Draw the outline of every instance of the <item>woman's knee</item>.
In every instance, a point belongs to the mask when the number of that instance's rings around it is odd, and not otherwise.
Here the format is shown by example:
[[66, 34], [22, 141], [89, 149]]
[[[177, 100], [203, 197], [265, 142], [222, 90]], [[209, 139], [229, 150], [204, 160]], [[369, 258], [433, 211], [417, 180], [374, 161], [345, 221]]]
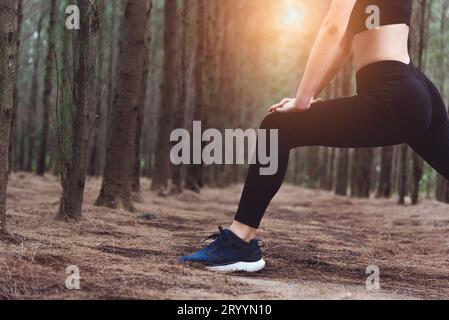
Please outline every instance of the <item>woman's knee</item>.
[[261, 129], [269, 130], [276, 129], [281, 129], [281, 123], [282, 125], [281, 118], [282, 114], [278, 113], [271, 113], [265, 117], [261, 123], [260, 128]]
[[275, 134], [277, 144], [279, 149], [286, 150], [293, 148], [292, 141], [291, 143], [291, 138], [288, 133], [290, 131], [287, 129], [288, 125], [288, 119], [285, 113], [272, 113], [265, 117], [262, 122], [260, 126], [260, 130], [267, 130], [266, 134], [266, 138], [270, 140], [274, 137], [273, 134], [273, 130], [276, 130], [276, 136]]

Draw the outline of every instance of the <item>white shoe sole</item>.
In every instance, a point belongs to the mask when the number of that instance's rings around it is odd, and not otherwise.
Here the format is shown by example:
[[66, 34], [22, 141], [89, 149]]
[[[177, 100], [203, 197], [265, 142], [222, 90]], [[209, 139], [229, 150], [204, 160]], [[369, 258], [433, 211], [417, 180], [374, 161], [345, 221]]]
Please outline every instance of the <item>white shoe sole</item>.
[[241, 271], [248, 272], [252, 273], [260, 271], [264, 268], [266, 263], [262, 258], [260, 261], [254, 262], [248, 263], [250, 262], [239, 262], [227, 265], [210, 267], [207, 267], [207, 269], [212, 271], [227, 272], [236, 272]]

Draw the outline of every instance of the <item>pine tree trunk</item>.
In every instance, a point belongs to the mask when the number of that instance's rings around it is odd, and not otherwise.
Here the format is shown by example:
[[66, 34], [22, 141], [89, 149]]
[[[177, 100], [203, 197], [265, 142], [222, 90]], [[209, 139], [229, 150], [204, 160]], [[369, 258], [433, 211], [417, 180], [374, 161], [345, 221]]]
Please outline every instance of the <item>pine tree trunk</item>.
[[354, 162], [352, 166], [354, 168], [353, 177], [351, 183], [351, 196], [365, 198], [369, 198], [372, 184], [372, 171], [374, 155], [373, 153], [373, 149], [364, 149], [356, 149], [354, 153]]
[[390, 198], [392, 191], [392, 183], [393, 163], [394, 147], [385, 147], [381, 149], [381, 169], [377, 193], [377, 197], [384, 198]]
[[[95, 73], [94, 85], [91, 89], [91, 97], [90, 98], [92, 106], [95, 106], [95, 117], [92, 131], [93, 131], [92, 145], [89, 153], [88, 170], [88, 176], [97, 176], [101, 174], [100, 165], [100, 159], [102, 146], [101, 145], [101, 132], [104, 126], [102, 124], [106, 119], [106, 115], [102, 112], [104, 91], [104, 78], [103, 74], [104, 58], [104, 35], [103, 28], [98, 28], [98, 41], [94, 43], [91, 49], [92, 55], [96, 60], [97, 69]], [[104, 8], [104, 0], [99, 3], [99, 8], [101, 16], [98, 17], [99, 21], [103, 24], [104, 16], [102, 12]], [[98, 55], [97, 55], [93, 52], [98, 52]]]
[[[348, 149], [339, 149], [338, 159], [336, 177], [336, 195], [346, 196], [348, 195], [349, 177], [349, 162], [350, 158]], [[345, 67], [343, 72], [340, 76], [341, 81], [337, 81], [340, 83], [341, 89], [343, 96], [350, 96], [351, 92], [351, 81], [352, 67], [349, 62]]]
[[26, 129], [25, 131], [26, 124], [24, 119], [21, 119], [21, 125], [20, 136], [18, 139], [18, 144], [17, 167], [16, 167], [18, 171], [24, 170], [25, 164], [25, 149], [26, 133]]
[[[180, 40], [180, 60], [178, 90], [178, 100], [175, 113], [174, 128], [185, 128], [185, 123], [184, 110], [185, 110], [187, 94], [188, 59], [187, 48], [189, 25], [189, 16], [191, 1], [189, 0], [184, 0], [183, 4], [182, 23], [182, 32]], [[172, 179], [171, 194], [178, 194], [182, 192], [183, 172], [183, 165], [172, 166]]]
[[[429, 7], [429, 0], [423, 0], [419, 2], [421, 7], [419, 21], [419, 38], [417, 59], [418, 61], [418, 69], [422, 71], [425, 69], [424, 52], [427, 42], [427, 34], [429, 21], [431, 17], [431, 11]], [[412, 157], [413, 169], [412, 174], [413, 178], [411, 192], [412, 205], [416, 205], [419, 201], [420, 185], [424, 172], [424, 162], [422, 158], [414, 152]]]
[[17, 116], [19, 99], [18, 90], [19, 83], [18, 78], [20, 62], [20, 50], [19, 52], [21, 38], [20, 37], [21, 33], [21, 29], [23, 17], [23, 0], [18, 0], [17, 21], [17, 54], [16, 73], [17, 81], [15, 81], [13, 97], [13, 106], [11, 126], [11, 133], [9, 149], [9, 169], [14, 172], [20, 167], [17, 162], [18, 154], [17, 145], [18, 147], [19, 138], [17, 135]]
[[398, 202], [401, 206], [405, 204], [405, 199], [408, 193], [407, 182], [408, 174], [408, 151], [409, 147], [407, 145], [403, 145], [400, 149], [399, 175], [398, 188], [399, 199]]
[[135, 147], [133, 175], [132, 190], [135, 192], [140, 192], [140, 186], [141, 164], [141, 142], [144, 120], [144, 114], [145, 106], [147, 98], [147, 93], [149, 70], [149, 58], [150, 52], [149, 53], [150, 36], [151, 36], [149, 32], [146, 40], [144, 45], [145, 49], [144, 58], [144, 64], [142, 72], [142, 80], [140, 96], [139, 103], [139, 109], [137, 117], [136, 131], [135, 136]]
[[324, 189], [328, 191], [332, 191], [334, 187], [334, 178], [335, 160], [335, 156], [336, 152], [335, 148], [330, 148], [330, 154], [329, 156], [327, 172], [328, 172], [327, 177], [327, 181], [324, 187]]
[[50, 100], [52, 91], [52, 85], [53, 59], [55, 48], [55, 37], [54, 30], [56, 25], [57, 13], [57, 0], [51, 0], [50, 5], [50, 16], [48, 32], [48, 45], [45, 64], [46, 62], [44, 81], [43, 103], [42, 126], [40, 136], [40, 144], [38, 153], [36, 173], [42, 177], [45, 173], [46, 167], [47, 143], [49, 127]]
[[319, 177], [319, 152], [320, 148], [318, 147], [309, 147], [307, 151], [307, 167], [308, 183], [308, 187], [309, 187], [314, 189], [318, 187]]
[[[198, 0], [197, 2], [197, 44], [194, 71], [195, 95], [193, 118], [194, 121], [203, 121], [204, 103], [204, 78], [205, 58], [206, 14], [206, 0]], [[186, 174], [186, 189], [199, 192], [203, 184], [202, 179], [202, 172], [203, 166], [200, 164], [192, 164], [187, 167]], [[201, 152], [201, 150], [193, 150], [193, 152]]]
[[30, 96], [29, 107], [27, 115], [27, 150], [25, 160], [25, 171], [30, 172], [33, 170], [33, 159], [35, 148], [35, 141], [36, 137], [35, 126], [35, 121], [37, 110], [37, 106], [39, 83], [40, 61], [40, 54], [42, 30], [42, 23], [43, 19], [42, 15], [39, 19], [36, 31], [37, 33], [35, 48], [35, 52], [33, 64], [33, 75], [31, 81], [31, 87]]
[[328, 183], [330, 173], [329, 170], [330, 152], [330, 148], [322, 148], [322, 150], [320, 160], [320, 189], [326, 190], [328, 185], [329, 185], [329, 181]]
[[336, 193], [337, 195], [346, 196], [348, 195], [349, 175], [349, 149], [339, 149], [338, 161], [337, 168], [336, 189]]
[[133, 170], [135, 147], [135, 138], [138, 108], [142, 82], [142, 71], [144, 63], [145, 46], [148, 30], [148, 25], [150, 9], [150, 0], [126, 0], [125, 9], [120, 29], [120, 47], [118, 59], [118, 81], [116, 86], [107, 146], [105, 171], [101, 190], [96, 205], [133, 211], [134, 207], [131, 199]]
[[161, 95], [161, 106], [158, 124], [164, 124], [158, 126], [158, 137], [156, 145], [155, 169], [151, 189], [166, 193], [170, 174], [170, 161], [169, 154], [170, 146], [169, 142], [170, 132], [173, 125], [172, 119], [175, 102], [177, 66], [176, 60], [177, 16], [177, 0], [166, 0], [164, 10], [165, 23], [164, 34], [164, 57], [162, 74]]
[[71, 133], [70, 154], [66, 155], [65, 162], [62, 169], [61, 176], [63, 192], [60, 202], [59, 215], [59, 219], [77, 219], [81, 217], [87, 168], [87, 159], [89, 136], [93, 115], [93, 108], [89, 90], [93, 87], [93, 78], [92, 76], [95, 72], [95, 60], [92, 56], [93, 52], [91, 50], [93, 43], [96, 39], [95, 34], [98, 30], [97, 27], [99, 22], [96, 18], [95, 9], [90, 6], [89, 0], [76, 0], [81, 13], [81, 26], [87, 26], [73, 32], [73, 92], [72, 101], [75, 109], [72, 114], [71, 125]]
[[133, 192], [140, 192], [140, 176], [141, 170], [140, 166], [141, 158], [141, 143], [143, 126], [145, 106], [146, 101], [147, 97], [147, 88], [150, 57], [149, 55], [148, 40], [145, 46], [145, 60], [143, 69], [142, 82], [139, 104], [139, 111], [137, 115], [136, 135], [135, 140], [134, 166], [133, 175]]
[[114, 87], [116, 75], [114, 71], [116, 67], [116, 43], [115, 38], [117, 27], [116, 28], [117, 5], [117, 1], [112, 1], [112, 11], [110, 23], [109, 42], [109, 47], [108, 76], [108, 82], [107, 87], [108, 89], [107, 100], [106, 131], [106, 140], [110, 133], [110, 127], [112, 110], [114, 99]]
[[294, 153], [294, 184], [299, 185], [301, 185], [303, 181], [304, 166], [304, 162], [302, 158], [303, 151], [299, 147]]
[[0, 3], [0, 233], [6, 232], [6, 194], [8, 179], [9, 144], [12, 114], [13, 108], [14, 84], [16, 80], [17, 46], [17, 16], [18, 0], [2, 0]]

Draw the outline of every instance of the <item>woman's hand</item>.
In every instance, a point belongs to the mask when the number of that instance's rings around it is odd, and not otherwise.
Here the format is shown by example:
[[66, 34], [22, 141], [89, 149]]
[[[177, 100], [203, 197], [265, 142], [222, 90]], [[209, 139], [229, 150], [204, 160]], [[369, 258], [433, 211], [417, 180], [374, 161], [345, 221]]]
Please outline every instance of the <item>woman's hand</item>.
[[310, 109], [312, 104], [323, 101], [319, 99], [312, 98], [306, 102], [301, 102], [300, 100], [293, 98], [285, 98], [279, 103], [274, 105], [269, 108], [269, 112], [272, 113], [276, 112], [283, 113], [291, 113], [302, 112], [306, 111]]

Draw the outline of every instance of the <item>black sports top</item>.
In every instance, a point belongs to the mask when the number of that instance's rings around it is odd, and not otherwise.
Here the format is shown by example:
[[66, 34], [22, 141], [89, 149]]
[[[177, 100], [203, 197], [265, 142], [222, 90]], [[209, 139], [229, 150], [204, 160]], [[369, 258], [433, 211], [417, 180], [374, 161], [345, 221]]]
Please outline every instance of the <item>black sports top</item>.
[[352, 13], [348, 28], [349, 31], [355, 34], [368, 30], [370, 18], [375, 12], [367, 8], [372, 5], [377, 6], [380, 20], [380, 26], [399, 24], [405, 24], [410, 25], [412, 13], [412, 0], [358, 0], [356, 3]]

